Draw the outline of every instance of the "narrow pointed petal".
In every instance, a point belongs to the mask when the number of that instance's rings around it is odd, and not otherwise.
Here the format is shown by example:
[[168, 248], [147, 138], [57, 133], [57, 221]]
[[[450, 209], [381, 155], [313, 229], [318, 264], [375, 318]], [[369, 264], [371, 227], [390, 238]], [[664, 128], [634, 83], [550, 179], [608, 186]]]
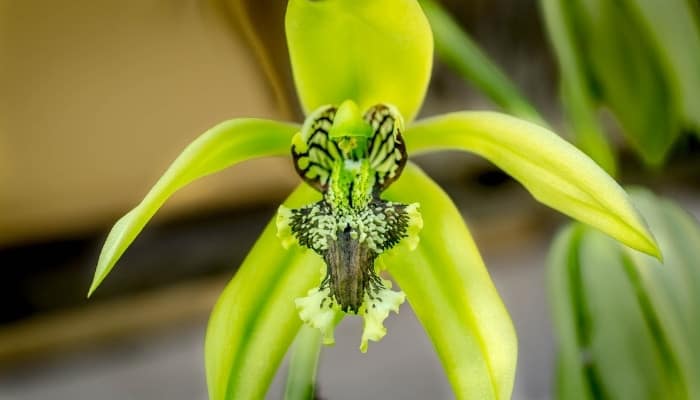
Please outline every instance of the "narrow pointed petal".
[[298, 126], [279, 122], [255, 119], [239, 119], [221, 123], [203, 134], [187, 147], [173, 163], [148, 193], [141, 203], [117, 221], [107, 238], [102, 250], [88, 296], [92, 294], [107, 275], [124, 252], [155, 213], [172, 194], [182, 187], [199, 178], [213, 173], [240, 162], [259, 157], [289, 154], [289, 148], [292, 137], [298, 130]]
[[424, 223], [416, 251], [409, 251], [405, 243], [383, 256], [383, 263], [401, 288], [436, 349], [457, 399], [509, 399], [512, 391], [517, 357], [517, 340], [511, 320], [493, 284], [461, 215], [446, 194], [414, 165], [409, 163], [402, 176], [386, 193], [388, 199], [403, 202], [420, 202]]
[[432, 68], [433, 42], [429, 24], [418, 3], [412, 0], [337, 0], [329, 1], [291, 0], [288, 5], [286, 17], [286, 33], [295, 83], [303, 108], [307, 114], [320, 107], [329, 104], [339, 105], [346, 100], [354, 100], [362, 111], [378, 103], [392, 104], [397, 107], [407, 121], [412, 120], [418, 111], [425, 95]]
[[[294, 300], [306, 294], [309, 289], [320, 284], [319, 272], [323, 265], [322, 259], [314, 253], [295, 246], [285, 251], [277, 237], [275, 224], [273, 220], [268, 226], [220, 297], [211, 315], [207, 330], [205, 345], [206, 371], [210, 400], [247, 399], [258, 399], [263, 398], [278, 366], [297, 333], [302, 323], [297, 312]], [[318, 194], [304, 184], [293, 193], [285, 203], [289, 207], [296, 207], [318, 200]]]
[[593, 161], [579, 150], [549, 130], [528, 122], [499, 113], [489, 112], [459, 112], [421, 121], [408, 128], [405, 135], [409, 153], [437, 150], [457, 149], [472, 152], [484, 157], [502, 169], [525, 186], [537, 200], [559, 211], [600, 230], [628, 246], [660, 258], [660, 252], [654, 239], [622, 188]]

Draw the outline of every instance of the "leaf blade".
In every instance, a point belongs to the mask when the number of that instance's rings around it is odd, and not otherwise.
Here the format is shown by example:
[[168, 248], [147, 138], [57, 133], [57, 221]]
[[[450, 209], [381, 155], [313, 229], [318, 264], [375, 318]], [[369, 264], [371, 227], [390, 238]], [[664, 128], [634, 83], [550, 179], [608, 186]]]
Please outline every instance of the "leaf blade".
[[491, 112], [458, 112], [420, 121], [407, 129], [405, 136], [409, 154], [431, 150], [456, 149], [475, 153], [489, 160], [523, 184], [537, 200], [572, 217], [595, 227], [631, 247], [658, 257], [660, 253], [653, 237], [632, 205], [623, 189], [594, 162], [573, 146], [552, 132], [537, 125], [502, 114]]
[[514, 115], [542, 125], [547, 124], [535, 108], [501, 70], [478, 46], [447, 12], [435, 0], [419, 0], [421, 5], [432, 27], [436, 52], [439, 58], [466, 80], [472, 83], [488, 96], [491, 100], [505, 111]]
[[596, 105], [583, 60], [575, 39], [575, 32], [570, 13], [571, 4], [557, 0], [540, 0], [540, 7], [552, 46], [556, 54], [560, 72], [560, 91], [564, 108], [575, 135], [575, 140], [578, 147], [587, 154], [609, 173], [614, 176], [617, 170], [616, 160], [610, 145], [606, 139], [605, 133], [596, 114]]
[[173, 163], [139, 204], [116, 222], [106, 240], [98, 260], [96, 271], [88, 293], [89, 298], [112, 269], [120, 257], [163, 203], [178, 189], [199, 178], [213, 173], [239, 162], [258, 157], [288, 154], [292, 137], [298, 129], [296, 125], [257, 119], [239, 119], [224, 122], [207, 131], [189, 145]]

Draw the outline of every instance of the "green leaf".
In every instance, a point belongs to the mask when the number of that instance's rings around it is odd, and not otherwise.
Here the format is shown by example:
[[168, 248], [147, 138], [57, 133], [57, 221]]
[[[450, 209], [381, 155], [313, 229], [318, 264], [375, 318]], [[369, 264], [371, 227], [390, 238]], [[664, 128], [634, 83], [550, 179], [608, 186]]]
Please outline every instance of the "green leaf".
[[[249, 399], [263, 398], [280, 363], [302, 323], [296, 310], [294, 299], [305, 295], [309, 289], [321, 282], [320, 272], [324, 265], [322, 259], [312, 252], [296, 247], [285, 251], [276, 235], [276, 226], [273, 220], [267, 227], [231, 281], [221, 295], [210, 317], [205, 344], [206, 372], [210, 400]], [[319, 200], [319, 194], [306, 185], [301, 185], [284, 204], [294, 208]]]
[[570, 7], [569, 21], [574, 25], [576, 45], [591, 75], [591, 79], [598, 89], [599, 100], [611, 109], [622, 126], [626, 138], [649, 165], [660, 165], [679, 132], [681, 99], [676, 96], [671, 79], [665, 71], [658, 51], [651, 43], [650, 36], [630, 9], [624, 2], [604, 0], [586, 0], [582, 1], [567, 1], [565, 6]]
[[287, 381], [285, 389], [284, 400], [314, 400], [316, 376], [318, 365], [318, 361], [321, 350], [321, 330], [303, 325], [300, 330], [294, 343], [292, 350]]
[[512, 391], [517, 357], [517, 341], [511, 320], [493, 284], [461, 215], [447, 195], [414, 165], [409, 163], [402, 176], [385, 194], [388, 199], [406, 203], [419, 202], [424, 224], [417, 250], [409, 252], [404, 243], [382, 257], [390, 273], [407, 296], [409, 302], [432, 342], [458, 399], [509, 399]]
[[108, 236], [102, 250], [88, 296], [90, 296], [104, 279], [124, 252], [163, 203], [177, 190], [198, 178], [214, 173], [239, 162], [259, 157], [289, 154], [292, 136], [298, 131], [298, 126], [284, 123], [255, 119], [238, 119], [221, 123], [203, 134], [187, 147], [152, 188], [141, 203], [117, 221]]
[[[658, 322], [658, 338], [671, 367], [679, 376], [676, 380], [685, 383], [692, 398], [700, 398], [700, 382], [697, 378], [700, 374], [700, 315], [697, 310], [700, 298], [700, 229], [698, 221], [671, 201], [654, 195], [648, 190], [637, 188], [630, 190], [633, 201], [647, 221], [665, 255], [663, 265], [657, 260], [640, 253], [628, 250], [626, 256], [629, 264], [634, 266], [633, 270], [640, 292], [644, 294], [649, 308]], [[672, 368], [675, 364], [681, 367]]]
[[388, 103], [396, 106], [407, 121], [412, 120], [418, 111], [425, 95], [430, 77], [432, 64], [433, 41], [429, 24], [417, 2], [410, 0], [335, 0], [331, 1], [289, 0], [286, 18], [286, 33], [295, 83], [303, 108], [307, 114], [322, 106], [330, 104], [338, 105], [347, 100], [354, 100], [362, 111], [378, 103]]
[[557, 234], [549, 253], [548, 260], [548, 278], [549, 300], [557, 344], [556, 371], [556, 398], [560, 399], [583, 400], [593, 400], [593, 395], [590, 390], [596, 389], [589, 384], [593, 373], [590, 364], [586, 363], [587, 351], [590, 341], [582, 306], [581, 280], [579, 254], [579, 246], [584, 229], [582, 225], [576, 224], [570, 224]]
[[459, 112], [420, 121], [407, 129], [405, 136], [409, 154], [430, 150], [456, 149], [473, 152], [484, 157], [502, 169], [524, 185], [537, 200], [574, 218], [591, 225], [629, 246], [655, 256], [660, 256], [656, 243], [621, 187], [590, 159], [580, 151], [552, 132], [535, 124], [494, 112]]
[[588, 352], [593, 364], [595, 384], [600, 385], [601, 392], [612, 398], [656, 399], [663, 398], [682, 398], [674, 395], [671, 373], [664, 361], [664, 354], [655, 337], [654, 324], [649, 322], [649, 311], [638, 298], [634, 281], [629, 279], [627, 268], [622, 257], [615, 257], [615, 253], [620, 254], [620, 247], [613, 241], [598, 232], [590, 230], [583, 236], [580, 246], [580, 256], [581, 290], [584, 294], [583, 307], [579, 312], [586, 314], [590, 318], [588, 326], [590, 341]]
[[617, 169], [615, 158], [596, 114], [596, 107], [593, 94], [590, 87], [585, 65], [576, 44], [573, 24], [570, 20], [569, 3], [558, 0], [542, 0], [540, 4], [551, 42], [556, 54], [560, 72], [560, 89], [565, 111], [574, 132], [576, 145], [609, 173], [614, 176]]
[[435, 42], [435, 49], [438, 56], [443, 62], [458, 73], [466, 80], [471, 82], [506, 112], [542, 125], [547, 125], [535, 109], [500, 69], [478, 46], [447, 12], [442, 8], [438, 2], [431, 0], [419, 0], [432, 28]]
[[687, 123], [700, 134], [700, 29], [698, 25], [700, 16], [698, 5], [693, 5], [691, 0], [668, 0], [661, 2], [657, 0], [626, 0], [625, 2], [629, 10], [638, 13], [641, 23], [648, 32], [666, 70], [666, 74], [673, 83], [676, 94], [681, 98], [684, 117]]
[[649, 399], [664, 398], [700, 399], [700, 383], [697, 379], [700, 369], [700, 316], [697, 312], [700, 296], [700, 267], [697, 262], [700, 252], [700, 226], [697, 221], [671, 202], [657, 197], [645, 190], [633, 189], [631, 198], [648, 222], [665, 256], [663, 264], [649, 256], [622, 246], [594, 230], [575, 224], [559, 236], [550, 254], [549, 265], [550, 292], [555, 326], [558, 338], [558, 390], [561, 398], [580, 398], [582, 392], [593, 393], [592, 397]]

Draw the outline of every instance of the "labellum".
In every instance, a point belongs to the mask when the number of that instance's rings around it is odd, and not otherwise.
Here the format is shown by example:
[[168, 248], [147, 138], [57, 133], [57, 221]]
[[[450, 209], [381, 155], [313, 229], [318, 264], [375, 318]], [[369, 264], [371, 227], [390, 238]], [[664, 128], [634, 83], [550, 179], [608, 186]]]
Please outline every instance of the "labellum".
[[338, 311], [361, 315], [366, 319], [361, 349], [366, 351], [367, 339], [378, 340], [386, 333], [382, 323], [390, 310], [396, 311], [405, 298], [403, 293], [389, 290], [390, 284], [378, 276], [375, 265], [378, 256], [396, 245], [406, 237], [410, 247], [415, 247], [422, 222], [417, 203], [408, 205], [386, 201], [380, 198], [381, 193], [399, 177], [407, 161], [406, 149], [401, 134], [404, 122], [396, 109], [388, 105], [378, 105], [371, 107], [362, 115], [355, 102], [347, 101], [339, 106], [323, 106], [309, 116], [301, 131], [293, 139], [292, 154], [296, 170], [304, 181], [323, 194], [322, 201], [297, 209], [280, 207], [277, 220], [278, 234], [285, 247], [295, 243], [312, 250], [322, 257], [326, 265], [320, 287], [309, 292], [309, 296], [296, 300], [302, 319], [323, 332], [327, 343], [332, 343], [334, 314]]

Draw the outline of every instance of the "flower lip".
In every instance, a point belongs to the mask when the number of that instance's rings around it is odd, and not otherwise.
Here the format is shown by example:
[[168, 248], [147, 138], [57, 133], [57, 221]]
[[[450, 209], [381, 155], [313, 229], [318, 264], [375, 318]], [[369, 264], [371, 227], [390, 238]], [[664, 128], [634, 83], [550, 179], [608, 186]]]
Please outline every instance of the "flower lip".
[[396, 246], [400, 241], [407, 239], [409, 249], [415, 248], [422, 221], [417, 204], [400, 204], [381, 199], [380, 194], [399, 177], [407, 161], [406, 150], [401, 135], [403, 120], [395, 107], [381, 104], [371, 107], [362, 115], [356, 103], [350, 100], [338, 106], [325, 106], [312, 113], [292, 142], [292, 152], [296, 169], [304, 180], [323, 194], [321, 201], [297, 209], [279, 208], [277, 219], [278, 236], [285, 247], [295, 243], [312, 250], [324, 259], [326, 267], [319, 287], [296, 301], [302, 320], [322, 331], [327, 338], [332, 310], [364, 316], [365, 322], [361, 350], [366, 351], [368, 340], [379, 340], [386, 332], [382, 323], [391, 310], [397, 311], [405, 296], [401, 293], [389, 290], [390, 284], [379, 277], [375, 262], [382, 253]]

